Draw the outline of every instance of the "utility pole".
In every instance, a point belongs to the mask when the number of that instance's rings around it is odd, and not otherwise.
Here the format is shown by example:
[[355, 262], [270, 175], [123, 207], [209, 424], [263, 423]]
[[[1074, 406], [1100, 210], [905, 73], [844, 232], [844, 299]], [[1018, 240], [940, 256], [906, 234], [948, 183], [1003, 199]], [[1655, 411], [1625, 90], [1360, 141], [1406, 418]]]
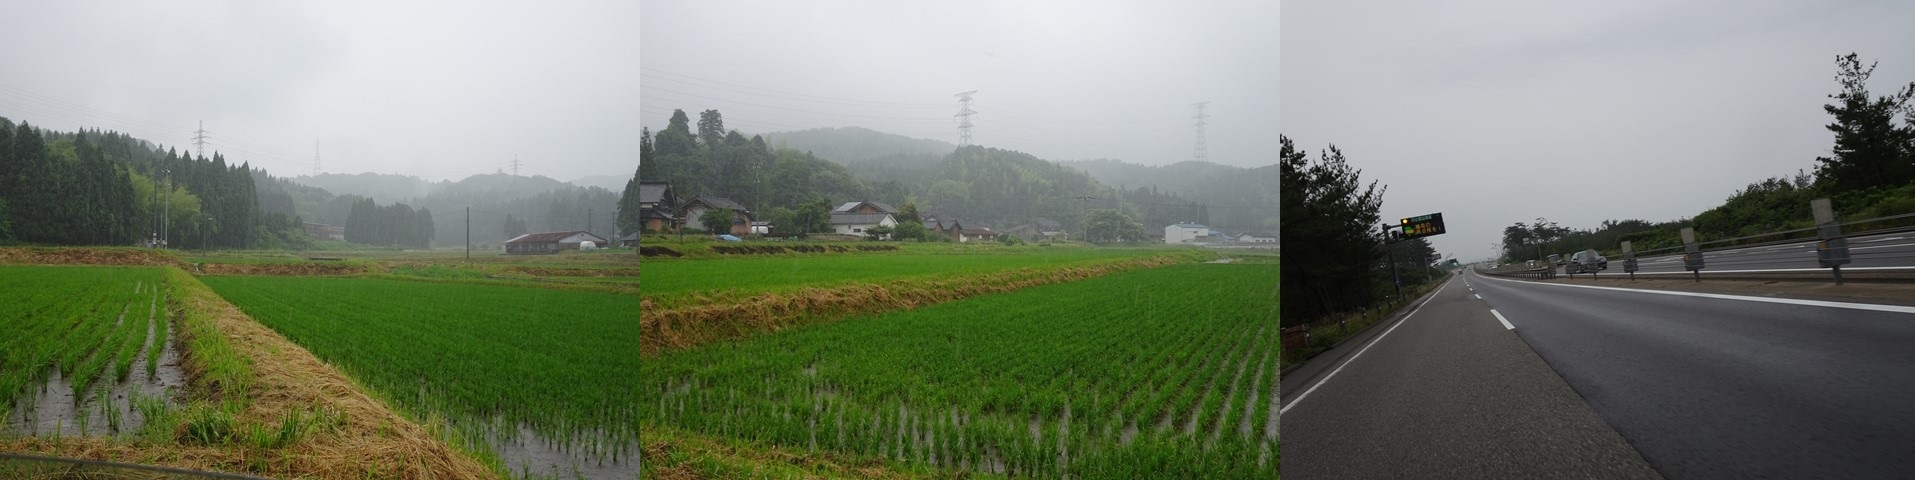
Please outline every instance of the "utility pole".
[[208, 137], [203, 127], [203, 121], [199, 121], [199, 129], [195, 131], [195, 135], [193, 139], [197, 149], [198, 156], [204, 159], [204, 147], [205, 141]]
[[1091, 238], [1088, 234], [1088, 229], [1091, 222], [1087, 219], [1089, 211], [1088, 208], [1088, 202], [1091, 200], [1097, 199], [1097, 197], [1087, 196], [1077, 196], [1073, 198], [1083, 200], [1084, 218], [1084, 224], [1083, 228], [1085, 233], [1084, 240], [1087, 244], [1091, 242]]
[[471, 253], [471, 224], [470, 209], [468, 205], [465, 210], [466, 216], [465, 222], [466, 230], [466, 261], [469, 262]]
[[593, 216], [592, 218], [593, 213], [592, 209], [588, 208], [588, 216], [587, 214], [588, 226], [587, 231], [588, 233], [592, 232], [593, 228]]
[[1196, 120], [1195, 125], [1197, 127], [1195, 141], [1194, 161], [1207, 161], [1207, 148], [1205, 131], [1206, 119], [1208, 115], [1203, 113], [1208, 101], [1193, 103], [1196, 108], [1197, 112], [1192, 118]]
[[969, 106], [973, 96], [977, 91], [973, 90], [960, 93], [953, 95], [959, 98], [960, 106], [959, 112], [953, 116], [959, 118], [958, 130], [959, 134], [959, 147], [968, 146], [972, 144], [972, 138], [971, 134], [973, 126], [970, 118], [978, 112], [971, 110]]
[[314, 176], [318, 176], [322, 170], [321, 165], [319, 145], [318, 139], [315, 139], [315, 151], [313, 173]]

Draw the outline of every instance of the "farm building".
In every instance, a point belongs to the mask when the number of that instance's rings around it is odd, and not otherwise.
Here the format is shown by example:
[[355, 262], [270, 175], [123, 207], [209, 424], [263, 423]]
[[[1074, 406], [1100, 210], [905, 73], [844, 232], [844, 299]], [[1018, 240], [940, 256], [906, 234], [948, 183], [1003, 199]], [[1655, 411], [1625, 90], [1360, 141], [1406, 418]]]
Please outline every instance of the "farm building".
[[318, 239], [345, 240], [345, 228], [341, 226], [313, 223], [304, 223], [304, 227], [307, 234], [314, 239]]
[[507, 254], [544, 254], [557, 253], [561, 251], [579, 249], [583, 243], [589, 242], [596, 247], [608, 246], [608, 241], [604, 238], [586, 231], [568, 231], [564, 232], [530, 233], [521, 235], [506, 241], [505, 245]]
[[699, 222], [701, 216], [707, 211], [715, 209], [724, 209], [732, 211], [733, 224], [726, 232], [710, 232], [715, 234], [720, 233], [728, 233], [734, 235], [746, 235], [751, 233], [750, 226], [755, 217], [754, 213], [736, 202], [723, 197], [699, 196], [686, 203], [681, 210], [683, 222], [694, 225], [702, 229], [706, 228]]
[[980, 241], [995, 241], [999, 239], [999, 234], [993, 231], [988, 227], [973, 227], [971, 228], [961, 228], [961, 233], [958, 239], [959, 242]]
[[1277, 243], [1277, 233], [1264, 231], [1262, 232], [1246, 232], [1238, 236], [1236, 240], [1241, 243]]
[[1165, 243], [1170, 244], [1191, 243], [1202, 237], [1210, 236], [1209, 227], [1199, 224], [1185, 222], [1165, 227]]
[[639, 191], [642, 228], [646, 230], [661, 231], [671, 228], [676, 228], [679, 224], [677, 218], [674, 214], [678, 200], [672, 192], [669, 184], [665, 182], [645, 182], [641, 181]]
[[620, 238], [620, 246], [625, 247], [634, 247], [638, 245], [639, 239], [639, 232], [634, 232], [625, 236]]
[[1037, 218], [1033, 222], [1016, 226], [1001, 233], [1016, 236], [1030, 242], [1036, 242], [1060, 240], [1066, 237], [1064, 227], [1057, 221], [1047, 218]]

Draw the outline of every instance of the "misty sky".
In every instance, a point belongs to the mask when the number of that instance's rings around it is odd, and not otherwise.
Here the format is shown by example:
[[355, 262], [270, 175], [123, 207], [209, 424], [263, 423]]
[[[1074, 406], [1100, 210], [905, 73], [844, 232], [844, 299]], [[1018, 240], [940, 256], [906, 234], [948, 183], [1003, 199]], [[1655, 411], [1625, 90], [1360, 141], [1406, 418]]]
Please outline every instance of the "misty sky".
[[589, 2], [379, 2], [7, 2], [0, 17], [0, 116], [63, 131], [88, 126], [122, 131], [169, 146], [186, 146], [200, 120], [211, 137], [208, 148], [282, 176], [311, 173], [316, 139], [325, 172], [337, 173], [379, 172], [416, 175], [435, 180], [499, 171], [519, 155], [523, 173], [567, 180], [588, 175], [631, 175], [637, 164], [638, 5], [629, 1]]
[[1333, 143], [1364, 173], [1389, 186], [1382, 215], [1387, 220], [1442, 211], [1450, 233], [1431, 238], [1438, 250], [1468, 261], [1490, 257], [1504, 227], [1543, 216], [1568, 228], [1596, 228], [1603, 219], [1677, 220], [1713, 207], [1753, 181], [1814, 169], [1815, 157], [1828, 155], [1834, 140], [1822, 107], [1837, 90], [1835, 57], [1853, 52], [1880, 64], [1871, 80], [1872, 94], [1885, 94], [1915, 79], [1915, 5], [1903, 0], [1828, 2], [1762, 1], [1671, 2], [1651, 0], [1607, 2], [1400, 2], [1284, 1], [1282, 102], [1285, 133], [1314, 154]]
[[921, 2], [862, 1], [746, 2], [672, 2], [644, 1], [641, 111], [644, 126], [663, 129], [673, 109], [684, 109], [695, 123], [701, 110], [718, 108], [730, 129], [754, 133], [856, 125], [890, 133], [957, 143], [955, 93], [976, 89], [973, 143], [1023, 151], [1051, 160], [1111, 158], [1142, 164], [1163, 164], [1192, 159], [1196, 132], [1193, 103], [1207, 100], [1209, 160], [1233, 166], [1274, 165], [1273, 148], [1278, 127], [1278, 6], [1276, 2], [1047, 1]]

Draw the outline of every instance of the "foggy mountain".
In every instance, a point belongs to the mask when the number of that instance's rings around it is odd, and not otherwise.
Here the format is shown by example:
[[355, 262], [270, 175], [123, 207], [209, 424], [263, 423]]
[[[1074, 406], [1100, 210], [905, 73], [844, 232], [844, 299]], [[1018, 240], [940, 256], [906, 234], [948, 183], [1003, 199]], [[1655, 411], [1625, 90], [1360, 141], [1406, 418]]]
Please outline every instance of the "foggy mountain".
[[566, 182], [581, 187], [598, 187], [614, 191], [621, 191], [627, 182], [631, 179], [631, 175], [627, 174], [623, 175], [594, 175], [576, 178]]
[[[961, 149], [942, 141], [906, 137], [858, 127], [843, 127], [763, 134], [768, 144], [806, 151], [840, 165], [869, 186], [900, 185], [902, 189], [873, 188], [876, 199], [899, 205], [907, 194], [932, 211], [985, 222], [1002, 229], [1040, 217], [1053, 218], [1073, 227], [1082, 208], [1118, 208], [1145, 225], [1148, 230], [1183, 221], [1196, 221], [1235, 232], [1278, 229], [1277, 167], [1242, 168], [1202, 162], [1186, 162], [1154, 167], [1109, 160], [1054, 162], [1021, 152], [991, 148]], [[1096, 200], [1081, 200], [1076, 196], [1091, 196]]]
[[1109, 159], [1061, 161], [1061, 165], [1083, 171], [1103, 183], [1131, 188], [1150, 187], [1177, 194], [1194, 202], [1210, 205], [1212, 217], [1223, 218], [1219, 224], [1257, 224], [1267, 222], [1267, 229], [1277, 230], [1278, 193], [1278, 170], [1275, 164], [1253, 168], [1236, 167], [1207, 162], [1186, 161], [1160, 166], [1137, 165]]
[[782, 147], [811, 152], [818, 157], [832, 160], [848, 165], [874, 159], [903, 157], [908, 158], [940, 158], [956, 149], [955, 145], [943, 141], [908, 137], [853, 126], [836, 128], [825, 128], [786, 132], [764, 133], [766, 143], [774, 147]]
[[[444, 247], [465, 244], [466, 208], [470, 207], [472, 239], [475, 246], [499, 245], [508, 237], [506, 228], [508, 218], [522, 224], [525, 230], [517, 233], [574, 230], [589, 230], [608, 239], [616, 238], [614, 220], [619, 192], [595, 186], [580, 186], [542, 176], [518, 176], [506, 174], [474, 175], [458, 181], [425, 182], [416, 177], [386, 174], [366, 173], [357, 175], [337, 174], [272, 179], [272, 188], [261, 187], [261, 191], [282, 191], [291, 198], [294, 212], [307, 222], [344, 225], [354, 199], [372, 197], [382, 206], [397, 202], [431, 211], [435, 225], [433, 239], [434, 245]], [[332, 186], [322, 187], [305, 183], [309, 181]]]
[[407, 201], [427, 194], [431, 183], [417, 177], [391, 174], [367, 173], [353, 174], [323, 173], [316, 175], [302, 175], [295, 177], [279, 177], [293, 183], [322, 189], [334, 195], [352, 195], [371, 198], [382, 204]]

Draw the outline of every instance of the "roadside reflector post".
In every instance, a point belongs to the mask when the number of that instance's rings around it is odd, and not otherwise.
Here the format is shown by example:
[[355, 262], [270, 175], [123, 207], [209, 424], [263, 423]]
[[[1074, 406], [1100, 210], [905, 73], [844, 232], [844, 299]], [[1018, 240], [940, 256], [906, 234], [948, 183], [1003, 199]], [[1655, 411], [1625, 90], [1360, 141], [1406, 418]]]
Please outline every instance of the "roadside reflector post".
[[1820, 266], [1832, 269], [1836, 285], [1843, 285], [1844, 281], [1841, 272], [1841, 265], [1851, 262], [1848, 244], [1841, 232], [1829, 198], [1819, 198], [1811, 201], [1812, 213], [1818, 229], [1817, 255]]
[[1629, 274], [1631, 282], [1635, 281], [1634, 274], [1638, 268], [1634, 255], [1631, 241], [1621, 241], [1621, 248], [1624, 258], [1624, 271]]
[[1685, 268], [1694, 273], [1694, 279], [1696, 283], [1700, 283], [1700, 276], [1699, 271], [1704, 268], [1704, 258], [1703, 253], [1699, 251], [1699, 247], [1696, 243], [1694, 228], [1685, 227], [1680, 232], [1682, 240], [1684, 244], [1684, 256]]

